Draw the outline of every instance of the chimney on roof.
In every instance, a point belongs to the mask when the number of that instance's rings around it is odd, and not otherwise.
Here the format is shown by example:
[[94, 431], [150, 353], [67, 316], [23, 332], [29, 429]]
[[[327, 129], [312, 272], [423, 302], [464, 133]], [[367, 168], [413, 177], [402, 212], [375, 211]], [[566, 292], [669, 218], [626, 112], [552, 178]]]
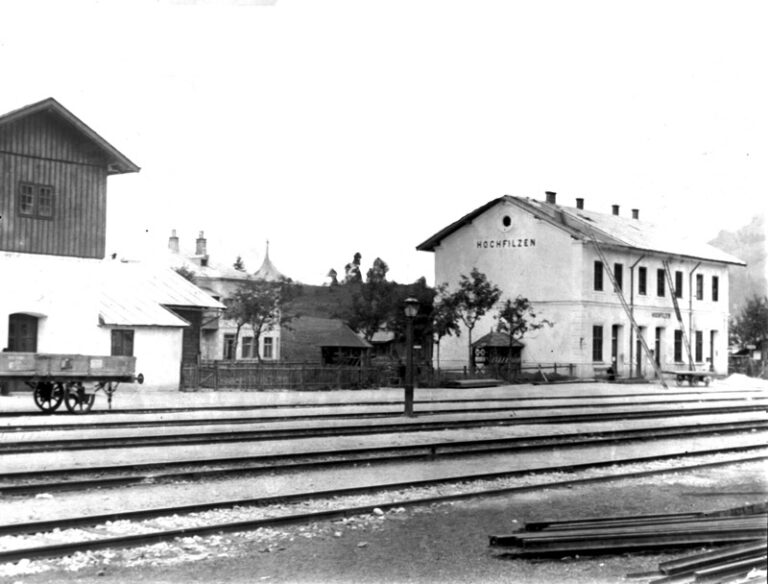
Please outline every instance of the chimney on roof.
[[556, 192], [549, 191], [545, 191], [546, 198], [546, 202], [550, 204], [556, 204]]
[[619, 214], [619, 205], [612, 205], [612, 214], [618, 216]]
[[582, 210], [584, 209], [584, 199], [582, 198], [576, 198], [576, 205], [577, 209]]
[[173, 253], [179, 254], [179, 239], [177, 233], [175, 229], [173, 229], [170, 238], [169, 236], [168, 247]]
[[195, 255], [203, 256], [207, 256], [207, 242], [204, 236], [204, 232], [200, 230], [199, 235], [196, 241], [196, 250]]
[[639, 220], [639, 209], [632, 209], [632, 218], [636, 220]]

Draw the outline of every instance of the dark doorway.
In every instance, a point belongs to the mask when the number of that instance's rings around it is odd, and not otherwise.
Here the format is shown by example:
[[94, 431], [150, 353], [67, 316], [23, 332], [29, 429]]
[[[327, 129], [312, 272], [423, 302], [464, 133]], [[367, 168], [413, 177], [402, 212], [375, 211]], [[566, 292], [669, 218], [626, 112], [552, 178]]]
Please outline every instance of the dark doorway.
[[25, 314], [11, 314], [9, 317], [9, 327], [7, 347], [9, 351], [18, 352], [37, 352], [38, 321], [37, 317]]

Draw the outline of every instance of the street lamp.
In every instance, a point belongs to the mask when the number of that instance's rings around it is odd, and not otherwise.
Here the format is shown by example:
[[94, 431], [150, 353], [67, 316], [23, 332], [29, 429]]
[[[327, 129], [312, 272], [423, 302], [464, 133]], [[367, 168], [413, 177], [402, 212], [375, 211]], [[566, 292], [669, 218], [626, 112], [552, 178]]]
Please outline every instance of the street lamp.
[[418, 300], [412, 297], [410, 297], [404, 300], [404, 310], [406, 318], [406, 372], [404, 384], [405, 396], [405, 407], [404, 414], [409, 417], [413, 416], [414, 387], [413, 362], [413, 320], [417, 314], [419, 307]]

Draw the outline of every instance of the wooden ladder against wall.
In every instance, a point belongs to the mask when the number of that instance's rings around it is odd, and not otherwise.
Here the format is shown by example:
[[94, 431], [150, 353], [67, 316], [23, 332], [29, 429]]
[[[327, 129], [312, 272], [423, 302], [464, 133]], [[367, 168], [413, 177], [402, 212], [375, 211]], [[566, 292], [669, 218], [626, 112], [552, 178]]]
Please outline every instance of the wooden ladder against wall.
[[694, 363], [689, 339], [685, 327], [677, 299], [676, 290], [672, 278], [671, 272], [668, 261], [664, 259], [663, 264], [667, 282], [671, 293], [674, 309], [682, 332], [682, 336], [689, 360], [689, 370], [694, 371]]
[[651, 351], [634, 318], [631, 310], [624, 297], [623, 293], [616, 280], [609, 266], [608, 261], [598, 241], [593, 235], [589, 237], [594, 246], [602, 262], [603, 268], [612, 284], [615, 292], [645, 352], [646, 356], [652, 365], [663, 387], [667, 389], [668, 387], [664, 379], [662, 371], [659, 365], [651, 355]]

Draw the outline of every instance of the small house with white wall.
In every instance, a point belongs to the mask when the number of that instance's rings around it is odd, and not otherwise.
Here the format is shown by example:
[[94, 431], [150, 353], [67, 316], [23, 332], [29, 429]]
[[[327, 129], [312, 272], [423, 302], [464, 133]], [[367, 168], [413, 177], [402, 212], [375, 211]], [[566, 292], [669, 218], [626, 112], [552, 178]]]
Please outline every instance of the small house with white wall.
[[[573, 364], [576, 375], [588, 378], [612, 366], [620, 376], [647, 377], [654, 374], [651, 358], [663, 369], [686, 369], [691, 366], [685, 345], [689, 346], [694, 368], [722, 373], [727, 372], [728, 324], [728, 265], [744, 266], [744, 262], [711, 246], [687, 239], [682, 231], [670, 233], [640, 219], [636, 208], [629, 217], [621, 215], [619, 206], [614, 205], [609, 214], [586, 210], [583, 198], [576, 199], [574, 207], [558, 204], [555, 192], [548, 192], [544, 201], [514, 196], [503, 196], [489, 201], [428, 238], [417, 249], [435, 254], [435, 284], [446, 283], [455, 290], [461, 277], [476, 268], [503, 291], [501, 302], [521, 295], [531, 301], [539, 320], [545, 319], [554, 324], [526, 334], [521, 343], [522, 366], [540, 363]], [[467, 333], [457, 337], [443, 337], [440, 348], [442, 367], [467, 365]], [[496, 329], [493, 310], [475, 328], [477, 337]], [[651, 353], [644, 351], [622, 303], [622, 297]], [[621, 295], [615, 293], [612, 281], [616, 282]]]
[[140, 168], [58, 102], [50, 98], [0, 116], [0, 271], [4, 283], [0, 288], [0, 341], [6, 351], [135, 356], [137, 372], [144, 374], [148, 388], [178, 388], [185, 332], [191, 325], [184, 315], [224, 307], [168, 268], [158, 270], [105, 258], [107, 185], [108, 176], [137, 172]]
[[[242, 269], [216, 261], [209, 253], [207, 240], [204, 232], [200, 231], [195, 241], [194, 253], [185, 252], [177, 232], [173, 230], [168, 242], [168, 254], [165, 259], [166, 264], [188, 276], [192, 282], [216, 300], [226, 305], [229, 299], [239, 287], [249, 280], [261, 280], [272, 282], [286, 280], [285, 276], [274, 266], [269, 256], [269, 245], [267, 241], [265, 257], [259, 270], [251, 274]], [[261, 332], [257, 347], [256, 336], [249, 325], [243, 325], [238, 334], [237, 325], [233, 320], [226, 318], [226, 313], [216, 310], [204, 314], [200, 323], [201, 339], [201, 361], [226, 360], [248, 360], [261, 359], [267, 361], [278, 361], [281, 357], [281, 327], [275, 326]]]

